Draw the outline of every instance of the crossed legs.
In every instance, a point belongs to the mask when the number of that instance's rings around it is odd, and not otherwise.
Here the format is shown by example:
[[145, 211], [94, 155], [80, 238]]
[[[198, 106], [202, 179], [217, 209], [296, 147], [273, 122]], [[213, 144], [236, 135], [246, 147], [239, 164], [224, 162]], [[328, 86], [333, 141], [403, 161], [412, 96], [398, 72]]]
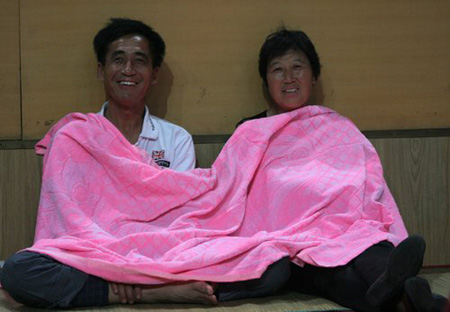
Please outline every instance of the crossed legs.
[[[209, 283], [198, 281], [173, 283], [153, 286], [149, 285], [140, 285], [138, 297], [132, 286], [120, 287], [120, 291], [125, 291], [129, 293], [119, 295], [117, 286], [102, 279], [85, 273], [61, 263], [46, 255], [26, 251], [17, 253], [6, 261], [1, 276], [1, 282], [4, 288], [15, 301], [29, 306], [45, 308], [64, 308], [90, 306], [102, 306], [110, 304], [140, 302], [144, 303], [167, 302], [190, 303], [197, 303], [209, 305], [214, 305], [221, 301], [270, 295], [283, 286], [289, 276], [289, 258], [284, 258], [268, 267], [265, 273], [258, 279], [240, 282], [224, 283], [213, 286]], [[126, 302], [122, 302], [123, 297], [129, 298]]]

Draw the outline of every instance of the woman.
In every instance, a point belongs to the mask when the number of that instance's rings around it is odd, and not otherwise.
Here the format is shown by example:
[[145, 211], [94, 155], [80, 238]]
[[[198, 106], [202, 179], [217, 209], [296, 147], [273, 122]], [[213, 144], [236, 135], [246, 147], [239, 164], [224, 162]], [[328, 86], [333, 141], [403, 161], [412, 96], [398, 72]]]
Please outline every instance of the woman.
[[[316, 266], [306, 263], [303, 268], [292, 263], [291, 268], [291, 277], [288, 283], [289, 288], [304, 293], [325, 297], [341, 305], [360, 311], [382, 311], [395, 310], [403, 305], [413, 311], [441, 311], [447, 301], [444, 297], [432, 294], [427, 281], [416, 276], [422, 265], [425, 248], [425, 243], [420, 236], [410, 236], [395, 247], [390, 241], [383, 241], [373, 245], [351, 261], [344, 265], [335, 267], [326, 267]], [[268, 109], [257, 115], [241, 120], [237, 126], [249, 120], [267, 117], [289, 112], [313, 104], [311, 93], [320, 75], [320, 61], [313, 44], [305, 33], [301, 31], [291, 31], [283, 28], [268, 36], [260, 51], [259, 60], [259, 72], [270, 95], [271, 101]]]

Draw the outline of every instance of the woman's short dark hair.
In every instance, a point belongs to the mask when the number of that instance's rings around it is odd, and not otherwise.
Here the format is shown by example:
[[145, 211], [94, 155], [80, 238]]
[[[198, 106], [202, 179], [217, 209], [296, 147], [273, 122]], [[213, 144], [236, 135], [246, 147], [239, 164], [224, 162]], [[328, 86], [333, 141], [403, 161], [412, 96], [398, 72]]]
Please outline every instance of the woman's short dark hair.
[[163, 61], [165, 53], [165, 44], [160, 35], [151, 28], [151, 27], [140, 21], [126, 18], [111, 18], [109, 23], [102, 29], [96, 35], [93, 42], [95, 52], [97, 57], [97, 61], [104, 65], [105, 65], [105, 60], [108, 49], [110, 43], [124, 36], [136, 34], [141, 36], [147, 39], [152, 59], [152, 65], [155, 67], [160, 67]]
[[265, 84], [267, 85], [267, 71], [268, 65], [274, 58], [282, 56], [291, 50], [303, 52], [309, 60], [314, 78], [317, 79], [320, 75], [320, 71], [321, 67], [319, 57], [312, 42], [304, 32], [299, 30], [295, 31], [289, 30], [283, 27], [266, 37], [266, 39], [260, 50], [259, 59], [259, 73]]

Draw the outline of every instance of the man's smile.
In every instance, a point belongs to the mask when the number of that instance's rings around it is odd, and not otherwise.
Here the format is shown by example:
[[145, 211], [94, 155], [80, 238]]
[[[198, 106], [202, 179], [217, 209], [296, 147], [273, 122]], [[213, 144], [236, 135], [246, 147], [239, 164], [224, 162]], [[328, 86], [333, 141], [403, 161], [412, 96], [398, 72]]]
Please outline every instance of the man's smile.
[[120, 85], [129, 86], [133, 86], [138, 85], [138, 82], [130, 81], [118, 81], [119, 86]]

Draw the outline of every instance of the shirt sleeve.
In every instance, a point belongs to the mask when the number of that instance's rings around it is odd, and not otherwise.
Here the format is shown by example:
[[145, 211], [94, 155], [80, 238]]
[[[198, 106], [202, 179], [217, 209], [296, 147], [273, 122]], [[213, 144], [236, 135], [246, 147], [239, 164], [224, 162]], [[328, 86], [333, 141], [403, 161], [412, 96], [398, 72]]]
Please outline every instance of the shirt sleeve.
[[191, 134], [185, 134], [179, 141], [176, 145], [173, 165], [171, 169], [178, 171], [185, 171], [190, 170], [195, 168], [196, 161], [195, 150], [193, 140]]

